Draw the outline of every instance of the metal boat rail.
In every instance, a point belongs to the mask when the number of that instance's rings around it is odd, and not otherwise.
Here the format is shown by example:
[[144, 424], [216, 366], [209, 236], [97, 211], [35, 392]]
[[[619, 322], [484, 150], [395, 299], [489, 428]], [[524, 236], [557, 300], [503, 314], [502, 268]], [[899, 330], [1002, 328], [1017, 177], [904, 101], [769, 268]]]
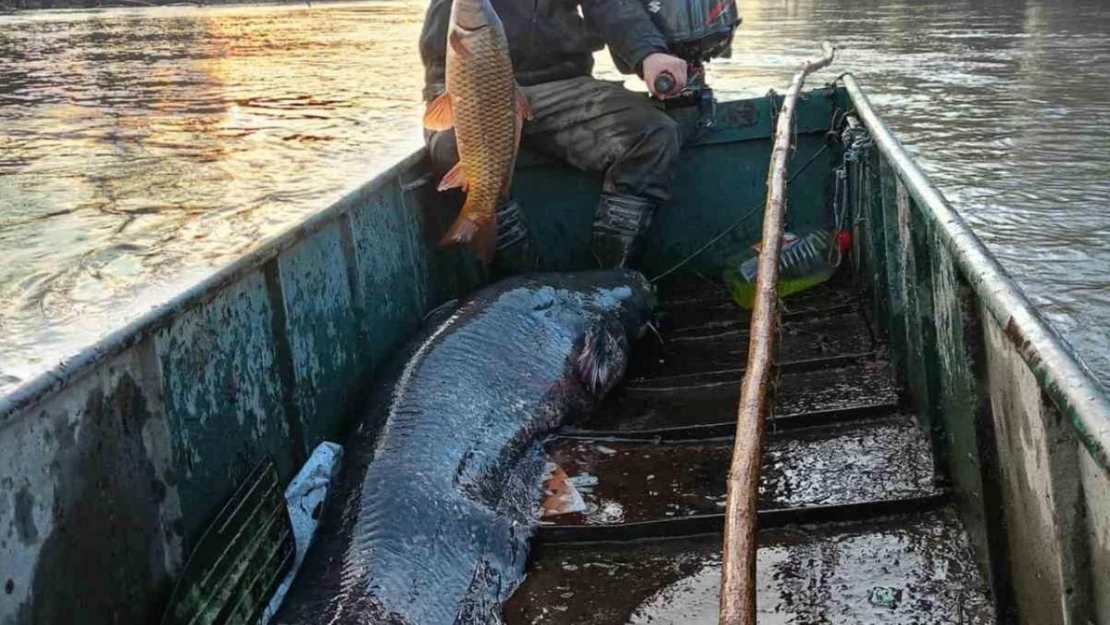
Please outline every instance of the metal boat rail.
[[1088, 622], [1110, 623], [1110, 420], [1110, 396], [1059, 335], [1039, 315], [1017, 285], [925, 174], [875, 111], [854, 77], [842, 76], [850, 102], [866, 133], [850, 134], [844, 149], [849, 156], [844, 183], [856, 217], [856, 251], [861, 283], [870, 288], [878, 324], [886, 328], [897, 370], [910, 390], [920, 423], [932, 436], [936, 458], [943, 463], [961, 499], [964, 519], [997, 596], [1011, 595], [1023, 623]]

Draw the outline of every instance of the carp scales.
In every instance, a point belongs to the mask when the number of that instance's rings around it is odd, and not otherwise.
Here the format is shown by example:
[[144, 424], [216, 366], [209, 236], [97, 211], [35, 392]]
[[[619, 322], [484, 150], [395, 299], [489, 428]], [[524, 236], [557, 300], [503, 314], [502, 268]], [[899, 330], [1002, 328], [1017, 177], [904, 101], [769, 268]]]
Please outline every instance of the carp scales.
[[488, 0], [453, 0], [447, 38], [445, 66], [445, 92], [428, 105], [424, 118], [424, 127], [438, 132], [454, 127], [459, 160], [440, 182], [438, 189], [461, 188], [466, 194], [466, 200], [457, 219], [441, 240], [440, 246], [469, 242], [478, 258], [488, 263], [492, 260], [496, 245], [496, 207], [509, 192], [524, 119], [531, 119], [531, 112], [526, 98], [515, 81], [506, 37], [501, 21]]
[[286, 625], [329, 624], [449, 625], [502, 623], [501, 607], [524, 577], [530, 538], [537, 527], [547, 461], [540, 439], [571, 418], [588, 412], [622, 378], [631, 343], [649, 324], [654, 296], [650, 285], [638, 272], [621, 270], [511, 277], [478, 292], [443, 320], [428, 327], [391, 365], [344, 446], [344, 467], [325, 506], [318, 536], [273, 623]]

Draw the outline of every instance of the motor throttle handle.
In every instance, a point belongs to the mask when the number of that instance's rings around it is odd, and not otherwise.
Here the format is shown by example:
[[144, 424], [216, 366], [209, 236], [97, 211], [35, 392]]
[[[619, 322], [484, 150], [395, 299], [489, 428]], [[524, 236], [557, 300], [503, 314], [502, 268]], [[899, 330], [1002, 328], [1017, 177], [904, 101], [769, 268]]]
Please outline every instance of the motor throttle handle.
[[669, 72], [663, 71], [656, 76], [654, 80], [653, 86], [656, 94], [661, 96], [666, 95], [670, 95], [675, 88], [676, 84], [674, 76]]

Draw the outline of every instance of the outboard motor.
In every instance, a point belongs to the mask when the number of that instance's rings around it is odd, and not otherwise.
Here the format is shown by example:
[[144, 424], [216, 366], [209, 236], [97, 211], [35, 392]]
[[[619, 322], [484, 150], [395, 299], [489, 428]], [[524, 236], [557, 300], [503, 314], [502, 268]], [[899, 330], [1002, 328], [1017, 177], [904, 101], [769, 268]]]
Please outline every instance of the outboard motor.
[[[669, 51], [688, 62], [687, 85], [680, 96], [668, 101], [668, 106], [679, 106], [700, 103], [711, 102], [712, 96], [704, 81], [704, 64], [714, 58], [729, 58], [733, 35], [741, 20], [735, 0], [643, 0], [646, 8], [656, 26], [665, 37]], [[657, 78], [655, 87], [657, 92], [670, 92], [675, 83], [668, 73]]]

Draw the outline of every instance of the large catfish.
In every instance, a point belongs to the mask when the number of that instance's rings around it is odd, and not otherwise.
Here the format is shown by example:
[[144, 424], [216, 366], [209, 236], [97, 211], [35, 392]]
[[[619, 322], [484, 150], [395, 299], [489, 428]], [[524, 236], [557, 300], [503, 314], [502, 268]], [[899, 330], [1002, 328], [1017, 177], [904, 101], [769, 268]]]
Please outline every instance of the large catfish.
[[496, 243], [495, 210], [500, 200], [508, 194], [519, 144], [523, 119], [531, 117], [529, 106], [514, 78], [508, 45], [501, 21], [488, 0], [453, 0], [447, 39], [445, 92], [429, 105], [424, 118], [424, 126], [430, 130], [444, 130], [454, 127], [460, 161], [444, 176], [438, 190], [460, 187], [467, 193], [466, 200], [458, 218], [442, 239], [441, 245], [470, 242], [477, 256], [485, 262], [492, 260]]
[[342, 475], [325, 508], [320, 538], [311, 550], [274, 624], [343, 624], [436, 625], [501, 623], [501, 606], [523, 577], [529, 541], [536, 524], [547, 460], [538, 439], [578, 413], [589, 410], [623, 375], [630, 339], [648, 323], [653, 294], [645, 278], [629, 269], [569, 274], [542, 274], [507, 279], [478, 292], [441, 323], [433, 324], [399, 357], [345, 446]]

